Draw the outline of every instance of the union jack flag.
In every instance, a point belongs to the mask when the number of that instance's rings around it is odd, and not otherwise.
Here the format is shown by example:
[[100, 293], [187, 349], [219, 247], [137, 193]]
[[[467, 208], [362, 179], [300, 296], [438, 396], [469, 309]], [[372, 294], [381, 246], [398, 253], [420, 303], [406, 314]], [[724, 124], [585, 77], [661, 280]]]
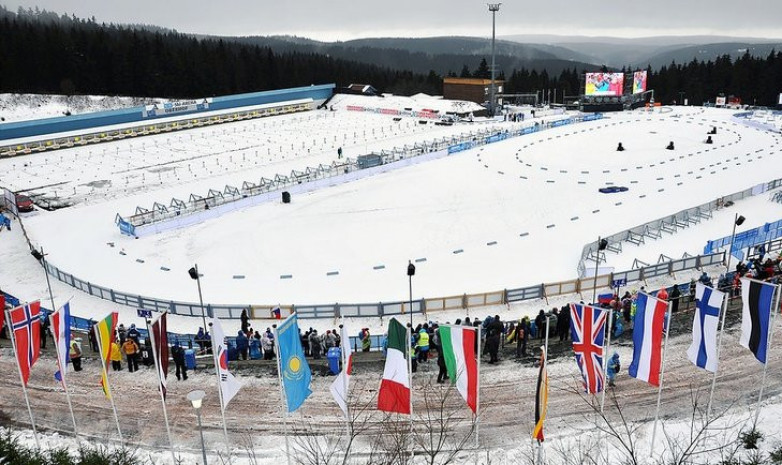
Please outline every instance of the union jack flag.
[[30, 374], [30, 370], [39, 357], [40, 347], [40, 302], [36, 301], [29, 304], [17, 307], [9, 312], [10, 318], [10, 324], [12, 328], [15, 345], [18, 364], [26, 387]]
[[604, 375], [603, 370], [604, 330], [608, 311], [585, 305], [571, 304], [571, 332], [576, 360], [582, 375], [586, 392], [593, 394], [603, 391]]

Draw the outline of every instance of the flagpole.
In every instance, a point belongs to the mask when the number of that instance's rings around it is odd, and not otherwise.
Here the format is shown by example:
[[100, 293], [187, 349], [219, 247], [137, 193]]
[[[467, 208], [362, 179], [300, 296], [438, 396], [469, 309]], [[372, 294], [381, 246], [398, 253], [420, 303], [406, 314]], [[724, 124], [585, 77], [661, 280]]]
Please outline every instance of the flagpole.
[[99, 325], [95, 325], [93, 328], [95, 334], [101, 360], [101, 366], [103, 377], [106, 382], [106, 390], [111, 404], [117, 427], [120, 442], [122, 442], [123, 438], [120, 427], [117, 410], [115, 404], [113, 395], [111, 389], [107, 371], [106, 368], [106, 361], [103, 354], [104, 354], [101, 342], [101, 339], [99, 331]]
[[721, 307], [721, 318], [719, 334], [718, 338], [716, 355], [717, 365], [714, 372], [707, 409], [706, 419], [709, 420], [713, 397], [715, 390], [719, 367], [719, 363], [721, 348], [721, 344], [723, 336], [727, 310], [728, 301], [730, 297], [728, 293], [723, 294], [723, 301]]
[[[349, 392], [349, 385], [347, 383], [345, 393], [345, 408], [346, 432], [346, 447], [345, 454], [347, 459], [348, 450], [347, 447], [349, 447], [352, 430], [350, 422], [350, 409], [348, 400]], [[342, 370], [344, 371], [345, 379], [349, 384], [349, 373], [347, 372], [349, 365], [347, 351], [342, 350], [344, 346], [340, 343], [341, 348]], [[340, 331], [341, 343], [343, 339], [347, 337], [347, 345], [350, 346], [349, 334], [344, 327], [344, 317], [341, 317]]]
[[[776, 297], [776, 303], [773, 305], [772, 310], [773, 314], [771, 323], [769, 327], [769, 332], [768, 336], [766, 354], [768, 354], [771, 346], [773, 336], [776, 317], [779, 310], [780, 296], [780, 285], [775, 285]], [[767, 374], [768, 358], [764, 364], [763, 374], [755, 417], [753, 427], [756, 427], [758, 422]]]
[[[67, 365], [67, 359], [66, 362], [66, 367], [63, 367], [61, 363], [61, 355], [59, 345], [54, 333], [52, 330], [52, 335], [57, 356], [59, 370], [61, 378], [61, 382], [65, 391], [69, 409], [71, 414], [74, 430], [74, 434], [77, 434], [77, 429], [75, 417], [70, 394], [67, 384], [65, 376]], [[54, 325], [52, 319], [53, 314], [49, 316], [50, 325], [53, 329]], [[64, 322], [64, 324], [70, 325], [70, 322]], [[70, 345], [70, 340], [65, 342]], [[64, 320], [63, 315], [61, 315], [61, 319]]]
[[663, 386], [666, 361], [666, 352], [670, 330], [671, 310], [671, 303], [669, 300], [667, 308], [667, 319], [665, 339], [662, 351], [662, 363], [660, 377], [660, 383], [658, 387], [658, 391], [656, 411], [653, 429], [653, 432], [650, 450], [650, 457], [653, 456], [657, 427], [661, 402], [661, 395]]
[[482, 333], [480, 324], [476, 330], [476, 335], [478, 343], [477, 364], [477, 375], [476, 398], [476, 411], [474, 415], [476, 426], [475, 433], [476, 431], [476, 450], [480, 448], [479, 432], [480, 418], [480, 395], [481, 381], [480, 383], [481, 375], [480, 377], [481, 370], [480, 370], [482, 354], [481, 333]]
[[[410, 446], [410, 459], [412, 464], [414, 457], [413, 432], [413, 406], [412, 397], [413, 389], [412, 366], [412, 358], [415, 352], [411, 353], [412, 335], [413, 328], [412, 321], [406, 333], [407, 341], [406, 346], [408, 365], [408, 374], [410, 390], [409, 397], [409, 408], [410, 412], [409, 416]], [[412, 319], [412, 312], [411, 317]]]
[[[224, 412], [225, 408], [224, 399], [223, 399], [219, 366], [219, 362], [217, 358], [217, 350], [218, 344], [215, 344], [214, 335], [214, 331], [212, 331], [210, 335], [211, 336], [213, 361], [214, 362], [216, 377], [217, 377], [218, 395], [220, 403], [220, 410], [223, 426], [226, 451], [228, 455], [227, 459], [230, 464], [231, 462], [231, 457], [229, 437], [228, 437], [226, 421]], [[219, 345], [223, 345], [226, 341], [218, 341]]]
[[[30, 418], [36, 444], [38, 450], [41, 450], [39, 439], [31, 408], [27, 391], [19, 361], [16, 343], [16, 335], [13, 328], [13, 323], [9, 310], [4, 310], [6, 314], [6, 318], [15, 357], [20, 378], [20, 382], [22, 386], [27, 407]], [[32, 338], [30, 342], [32, 345]]]
[[[546, 334], [544, 342], [545, 360], [543, 363], [547, 363], [548, 353], [549, 340], [550, 328], [550, 320], [547, 315], [546, 320]], [[543, 465], [543, 441], [538, 441], [538, 465]]]
[[284, 393], [281, 364], [280, 355], [278, 331], [277, 325], [273, 325], [275, 343], [276, 355], [280, 393], [282, 401], [284, 426], [284, 436], [285, 440], [287, 464], [291, 465], [291, 458], [288, 431], [288, 411], [287, 400]]
[[[174, 448], [174, 444], [172, 440], [164, 394], [163, 393], [163, 379], [157, 353], [156, 344], [157, 344], [154, 332], [150, 326], [149, 320], [145, 318], [145, 321], [148, 333], [150, 337], [152, 351], [159, 382], [159, 386], [158, 389], [160, 396], [163, 409], [163, 413], [173, 461], [175, 465], [177, 462]], [[162, 318], [166, 314], [165, 312], [158, 318]]]
[[603, 389], [601, 394], [600, 413], [602, 414], [604, 411], [605, 396], [607, 384], [607, 372], [608, 360], [610, 349], [611, 337], [613, 322], [613, 318], [614, 310], [611, 308], [608, 309], [609, 315], [608, 328], [607, 341], [605, 349], [603, 356]]

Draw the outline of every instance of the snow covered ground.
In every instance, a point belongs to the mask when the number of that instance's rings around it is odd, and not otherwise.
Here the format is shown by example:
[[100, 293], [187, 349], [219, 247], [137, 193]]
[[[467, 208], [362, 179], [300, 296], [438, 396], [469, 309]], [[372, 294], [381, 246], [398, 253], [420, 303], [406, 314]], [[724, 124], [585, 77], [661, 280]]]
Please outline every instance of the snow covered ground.
[[[197, 290], [185, 271], [196, 261], [203, 273], [204, 299], [216, 303], [296, 303], [401, 300], [407, 298], [406, 260], [423, 258], [413, 282], [415, 297], [481, 292], [576, 277], [576, 267], [583, 245], [595, 239], [781, 176], [778, 134], [745, 127], [726, 110], [679, 107], [608, 115], [606, 120], [558, 128], [459, 153], [431, 162], [296, 197], [290, 205], [271, 203], [228, 214], [192, 228], [171, 231], [135, 240], [120, 235], [113, 222], [114, 214], [216, 188], [336, 159], [336, 147], [343, 146], [347, 156], [419, 142], [486, 125], [502, 130], [512, 123], [488, 122], [441, 127], [347, 111], [347, 101], [335, 103], [336, 112], [318, 112], [239, 123], [0, 161], [0, 185], [44, 195], [67, 197], [73, 206], [50, 212], [40, 210], [22, 217], [29, 235], [57, 267], [102, 285], [161, 298], [197, 301]], [[490, 450], [494, 463], [526, 463], [520, 458], [533, 449], [527, 438], [536, 369], [506, 361], [498, 366], [485, 366], [487, 423], [482, 428], [482, 446]], [[635, 257], [653, 263], [661, 255], [699, 254], [707, 240], [728, 235], [736, 211], [748, 218], [739, 231], [782, 218], [782, 205], [770, 202], [768, 194], [741, 201], [696, 226], [639, 247], [625, 245], [622, 255], [608, 254], [608, 266], [627, 270]], [[243, 389], [227, 410], [234, 451], [242, 455], [241, 437], [253, 435], [263, 464], [283, 461], [275, 377], [241, 376]], [[164, 437], [148, 426], [160, 423], [160, 409], [148, 401], [156, 383], [151, 370], [134, 377], [125, 371], [115, 375], [120, 414], [138, 432], [133, 441], [148, 450], [156, 463], [168, 463]], [[209, 450], [223, 448], [213, 373], [200, 372], [189, 383], [170, 383], [169, 402], [175, 440], [188, 461], [199, 457], [191, 409], [183, 399], [188, 389], [204, 388], [211, 397], [204, 412]], [[30, 255], [18, 223], [0, 234], [1, 288], [25, 300], [46, 299], [46, 281], [40, 267]], [[591, 424], [574, 407], [579, 399], [559, 391], [572, 383], [576, 368], [569, 357], [552, 364], [553, 389], [547, 446], [550, 463], [558, 463], [554, 449], [570, 447], [573, 436], [586, 437]], [[682, 353], [690, 341], [686, 335], [673, 339], [664, 409], [667, 430], [675, 437], [688, 431], [686, 387], [708, 384], [707, 376], [691, 366]], [[729, 418], [746, 418], [754, 393], [745, 380], [760, 374], [733, 332], [725, 345], [726, 370], [717, 397], [725, 407], [738, 392], [743, 396]], [[88, 364], [84, 373], [73, 381], [78, 416], [93, 436], [112, 435], [111, 409], [100, 398], [96, 363]], [[53, 360], [45, 358], [33, 369], [32, 401], [43, 413], [43, 426], [67, 432], [62, 402], [53, 406]], [[85, 295], [63, 283], [52, 280], [55, 302], [71, 299], [74, 315], [97, 318], [117, 309], [124, 324], [136, 322], [135, 310]], [[646, 449], [650, 432], [649, 414], [657, 392], [623, 375], [618, 388]], [[763, 449], [779, 448], [780, 348], [772, 349], [767, 402], [759, 426], [770, 435]], [[313, 395], [295, 421], [339, 428], [339, 413], [328, 392], [329, 378], [315, 377]], [[581, 298], [573, 295], [477, 310], [475, 317], [498, 313], [506, 320]], [[15, 377], [1, 377], [4, 407], [17, 422], [26, 423], [23, 400]], [[171, 316], [169, 330], [195, 332], [202, 319]], [[383, 332], [384, 322], [375, 318], [348, 321], [349, 328], [370, 327], [375, 335]], [[377, 388], [378, 372], [357, 373], [368, 397]], [[625, 193], [605, 195], [596, 190], [611, 183], [631, 188]], [[442, 322], [465, 316], [461, 309], [429, 316]], [[301, 323], [322, 329], [335, 327], [337, 321], [308, 321]], [[0, 364], [10, 374], [12, 357], [5, 347]], [[703, 144], [709, 127], [718, 127], [714, 145]], [[667, 276], [642, 283], [652, 288], [672, 282]], [[177, 167], [178, 180], [171, 171], [157, 171], [163, 162]], [[230, 335], [238, 329], [238, 320], [223, 324]], [[46, 442], [62, 445], [66, 440], [50, 433]], [[631, 348], [616, 346], [627, 365]], [[698, 273], [694, 270], [675, 276], [679, 283]], [[257, 329], [271, 324], [266, 320], [252, 322]], [[247, 275], [245, 280], [232, 280], [234, 273]], [[458, 463], [473, 462], [470, 455], [459, 458]], [[293, 280], [279, 280], [281, 274], [293, 274]], [[234, 463], [253, 463], [245, 455]], [[673, 139], [676, 151], [663, 149]], [[627, 151], [614, 152], [620, 140]]]
[[[135, 239], [119, 235], [114, 216], [132, 214], [137, 206], [164, 203], [232, 185], [336, 160], [336, 149], [344, 144], [347, 157], [467, 131], [477, 125], [431, 126], [408, 118], [396, 123], [388, 116], [348, 111], [319, 112], [250, 121], [0, 161], [3, 182], [15, 190], [71, 198], [75, 206], [51, 212], [40, 211], [24, 219], [31, 241], [47, 250], [50, 262], [82, 279], [117, 290], [179, 301], [193, 301], [192, 282], [184, 271], [198, 262], [206, 301], [225, 304], [307, 304], [331, 302], [351, 303], [406, 300], [408, 291], [405, 271], [408, 260], [419, 260], [413, 284], [414, 297], [435, 297], [492, 291], [574, 278], [583, 245], [596, 239], [779, 177], [779, 135], [746, 127], [724, 110], [679, 107], [651, 113], [642, 111], [610, 114], [603, 120], [565, 126], [492, 144], [422, 164], [296, 196], [291, 204], [272, 202], [230, 213], [194, 226]], [[618, 270], [630, 269], [634, 257], [655, 264], [660, 253], [679, 258], [683, 252], [698, 254], [707, 240], [729, 234], [730, 223], [718, 217], [674, 236], [644, 246], [628, 248], [620, 257], [609, 256], [609, 265]], [[758, 206], [743, 227], [750, 228], [782, 217], [782, 205], [754, 198]], [[630, 187], [625, 193], [601, 194], [597, 189], [611, 184]], [[718, 128], [714, 146], [703, 143], [711, 126]], [[514, 123], [480, 123], [500, 130]], [[675, 141], [675, 151], [664, 150], [669, 141]], [[628, 150], [614, 151], [620, 140]]]

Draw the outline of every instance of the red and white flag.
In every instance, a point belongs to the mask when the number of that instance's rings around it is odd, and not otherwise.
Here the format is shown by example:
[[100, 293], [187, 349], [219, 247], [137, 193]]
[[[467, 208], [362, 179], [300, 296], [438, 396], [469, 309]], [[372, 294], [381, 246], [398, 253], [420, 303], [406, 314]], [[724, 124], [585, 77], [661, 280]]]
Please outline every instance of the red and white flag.
[[40, 302], [36, 301], [25, 305], [17, 307], [10, 311], [10, 324], [15, 343], [17, 360], [23, 379], [25, 387], [28, 382], [31, 368], [39, 357], [40, 349]]
[[160, 387], [164, 400], [166, 396], [166, 381], [168, 372], [169, 356], [169, 352], [167, 336], [167, 313], [163, 313], [151, 326], [152, 332], [152, 343], [155, 349], [155, 363], [159, 373]]
[[69, 303], [66, 303], [56, 311], [49, 316], [58, 356], [58, 369], [55, 373], [55, 379], [61, 382], [65, 389], [65, 380], [64, 376], [67, 370], [68, 363], [70, 359], [69, 355], [70, 349], [70, 336], [71, 338], [70, 323], [71, 320]]
[[4, 324], [5, 312], [5, 298], [4, 294], [0, 293], [0, 330], [1, 332]]
[[343, 363], [343, 367], [339, 374], [331, 385], [330, 390], [335, 400], [345, 414], [348, 415], [347, 401], [349, 390], [349, 379], [352, 372], [352, 361], [353, 355], [349, 337], [349, 333], [344, 325], [341, 326], [341, 350]]

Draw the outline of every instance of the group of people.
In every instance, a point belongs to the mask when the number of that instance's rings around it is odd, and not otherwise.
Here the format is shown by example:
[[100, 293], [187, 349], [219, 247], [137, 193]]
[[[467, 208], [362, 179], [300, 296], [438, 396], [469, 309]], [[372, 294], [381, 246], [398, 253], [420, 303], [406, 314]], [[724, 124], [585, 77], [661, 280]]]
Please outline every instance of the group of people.
[[[122, 371], [123, 355], [128, 367], [128, 371], [132, 373], [139, 370], [139, 362], [144, 354], [144, 365], [151, 366], [151, 343], [149, 336], [145, 338], [142, 345], [141, 334], [135, 324], [131, 324], [127, 329], [124, 324], [119, 324], [115, 331], [114, 338], [109, 349], [109, 358], [113, 371]], [[176, 340], [171, 347], [171, 356], [174, 362], [177, 380], [187, 380], [187, 369], [185, 361], [185, 350]], [[72, 332], [69, 350], [69, 356], [74, 372], [82, 371], [82, 359], [84, 354], [82, 345], [83, 339]], [[94, 330], [95, 322], [90, 320], [87, 332], [91, 350], [95, 353], [99, 352], [98, 340]]]

